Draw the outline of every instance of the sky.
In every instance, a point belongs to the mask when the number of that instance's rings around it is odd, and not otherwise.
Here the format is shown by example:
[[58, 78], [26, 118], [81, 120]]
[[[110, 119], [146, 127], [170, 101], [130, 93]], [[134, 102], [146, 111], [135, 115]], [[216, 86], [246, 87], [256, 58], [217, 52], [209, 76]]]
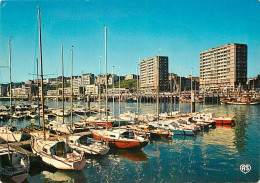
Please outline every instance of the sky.
[[169, 71], [179, 74], [180, 68], [182, 77], [191, 74], [191, 67], [194, 76], [199, 76], [199, 53], [228, 43], [243, 43], [248, 45], [248, 77], [256, 77], [260, 72], [260, 0], [131, 0], [18, 0], [0, 0], [0, 83], [9, 83], [9, 57], [8, 40], [13, 36], [11, 40], [12, 60], [12, 81], [18, 82], [36, 78], [36, 61], [39, 56], [38, 25], [38, 6], [41, 10], [43, 57], [43, 71], [46, 77], [55, 77], [61, 75], [61, 46], [64, 46], [64, 72], [66, 77], [71, 75], [70, 50], [73, 45], [73, 75], [79, 75], [87, 73], [99, 74], [99, 59], [101, 55], [101, 73], [105, 73], [104, 26], [107, 26], [107, 71], [112, 74], [112, 67], [115, 66], [113, 72], [119, 75], [136, 74], [140, 56], [141, 60], [158, 54], [169, 57]]

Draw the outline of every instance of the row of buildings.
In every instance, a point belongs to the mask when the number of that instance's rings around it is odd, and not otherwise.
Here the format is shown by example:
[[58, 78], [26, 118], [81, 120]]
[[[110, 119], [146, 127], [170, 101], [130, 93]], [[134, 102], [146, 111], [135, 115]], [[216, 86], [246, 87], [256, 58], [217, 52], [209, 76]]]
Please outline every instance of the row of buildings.
[[[102, 94], [104, 90], [105, 86], [106, 79], [105, 75], [100, 75], [96, 76], [90, 73], [80, 75], [78, 76], [73, 76], [71, 81], [71, 77], [64, 77], [64, 90], [62, 87], [62, 77], [43, 79], [44, 89], [44, 94], [48, 96], [53, 96], [62, 95], [63, 90], [65, 95], [71, 95], [71, 83], [73, 86], [73, 95], [77, 96], [82, 95], [89, 95], [93, 94], [96, 95], [101, 93]], [[17, 97], [25, 98], [31, 96], [35, 96], [41, 92], [40, 80], [39, 83], [39, 87], [37, 80], [30, 80], [25, 82], [19, 83], [12, 83], [12, 96]], [[114, 74], [108, 74], [107, 77], [108, 85], [111, 85], [115, 83], [120, 80], [125, 80], [136, 79], [138, 75], [131, 74], [124, 76], [118, 76]], [[10, 96], [10, 84], [0, 84], [0, 96]], [[123, 93], [129, 92], [129, 90], [123, 88], [119, 90]], [[114, 89], [113, 92], [115, 93], [119, 93], [118, 89]], [[107, 92], [111, 93], [110, 88]]]
[[[194, 88], [199, 85], [199, 89], [202, 92], [213, 91], [217, 91], [246, 90], [250, 90], [260, 88], [259, 83], [259, 75], [255, 78], [247, 78], [247, 44], [242, 44], [234, 43], [232, 44], [227, 44], [214, 48], [208, 50], [200, 53], [200, 77], [193, 78], [193, 89], [198, 89], [198, 88]], [[140, 66], [140, 88], [145, 91], [163, 91], [168, 90], [169, 86], [168, 69], [168, 57], [164, 56], [153, 56], [155, 57], [148, 58], [141, 61]], [[187, 79], [183, 78], [183, 82], [189, 84], [184, 84], [180, 87], [184, 90], [184, 86], [189, 90], [191, 85], [189, 77]], [[178, 85], [179, 79], [177, 76], [173, 74], [174, 77]]]
[[[200, 77], [191, 77], [193, 76], [181, 77], [168, 71], [168, 56], [156, 56], [144, 59], [140, 63], [140, 74], [139, 76], [132, 74], [120, 77], [115, 74], [101, 75], [96, 76], [90, 73], [84, 74], [80, 76], [72, 76], [72, 82], [70, 77], [64, 77], [64, 81], [65, 85], [64, 92], [67, 96], [71, 94], [71, 90], [70, 85], [73, 84], [73, 95], [81, 95], [98, 94], [103, 93], [105, 83], [107, 77], [108, 85], [112, 85], [119, 80], [139, 79], [139, 88], [142, 93], [153, 92], [169, 92], [172, 85], [173, 92], [188, 91], [191, 89], [203, 92], [212, 91], [224, 91], [240, 89], [254, 90], [260, 88], [259, 74], [256, 78], [247, 78], [247, 45], [235, 43], [232, 44], [226, 44], [200, 53]], [[22, 96], [35, 95], [38, 90], [37, 80], [31, 80], [24, 83], [16, 84], [12, 90], [12, 96]], [[45, 95], [52, 96], [61, 95], [62, 91], [62, 76], [55, 78], [44, 79], [45, 89]], [[9, 92], [9, 85], [0, 84], [0, 96], [7, 96]], [[131, 91], [127, 89], [109, 89], [108, 94], [117, 93], [126, 93]], [[39, 92], [41, 89], [39, 86]]]

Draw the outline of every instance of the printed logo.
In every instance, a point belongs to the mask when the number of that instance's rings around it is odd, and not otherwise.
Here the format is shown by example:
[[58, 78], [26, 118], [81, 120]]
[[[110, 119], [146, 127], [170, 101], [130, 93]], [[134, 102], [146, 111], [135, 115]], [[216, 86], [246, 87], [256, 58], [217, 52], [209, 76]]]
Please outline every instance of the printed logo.
[[251, 170], [251, 165], [248, 164], [244, 165], [246, 164], [241, 164], [240, 167], [241, 172], [245, 174], [249, 173]]

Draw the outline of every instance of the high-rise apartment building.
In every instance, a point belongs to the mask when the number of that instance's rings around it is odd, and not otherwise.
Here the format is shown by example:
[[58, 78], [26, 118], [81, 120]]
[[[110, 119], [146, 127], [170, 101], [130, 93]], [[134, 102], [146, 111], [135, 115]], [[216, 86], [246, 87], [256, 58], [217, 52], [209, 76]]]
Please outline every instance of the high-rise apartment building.
[[[140, 86], [141, 90], [148, 91], [155, 91], [157, 90], [158, 76], [159, 76], [159, 91], [168, 91], [169, 84], [168, 75], [168, 57], [166, 56], [153, 56], [155, 57], [148, 58], [141, 61], [140, 66]], [[158, 73], [158, 62], [159, 64], [159, 75]], [[159, 63], [158, 61], [159, 58]]]
[[204, 52], [200, 53], [200, 90], [204, 91], [209, 90], [228, 90], [226, 89], [232, 90], [235, 88], [241, 87], [245, 88], [247, 79], [247, 44], [240, 44], [234, 43], [232, 44], [226, 44], [222, 46], [215, 48], [210, 49]]

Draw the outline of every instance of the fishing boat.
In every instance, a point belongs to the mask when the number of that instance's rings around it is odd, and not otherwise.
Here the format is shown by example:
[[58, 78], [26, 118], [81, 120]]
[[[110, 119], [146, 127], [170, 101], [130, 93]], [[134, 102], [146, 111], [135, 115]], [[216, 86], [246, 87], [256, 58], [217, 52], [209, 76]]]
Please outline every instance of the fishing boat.
[[255, 100], [257, 99], [246, 94], [242, 95], [241, 97], [235, 98], [224, 98], [220, 100], [221, 102], [221, 104], [239, 105], [255, 105], [259, 104], [259, 101]]
[[74, 135], [69, 137], [68, 138], [68, 144], [69, 144], [71, 148], [81, 153], [82, 152], [89, 155], [104, 155], [108, 153], [110, 149], [108, 145], [104, 142], [102, 141], [96, 140], [85, 135], [84, 136]]
[[58, 169], [67, 170], [78, 170], [82, 169], [85, 165], [86, 161], [83, 155], [78, 153], [71, 148], [62, 141], [60, 140], [45, 140], [42, 138], [34, 136], [32, 136], [31, 142], [31, 146], [33, 153], [41, 157], [42, 161], [47, 164]]
[[108, 142], [108, 143], [110, 147], [125, 148], [123, 149], [132, 148], [142, 148], [146, 146], [148, 144], [149, 140], [135, 134], [132, 129], [123, 128], [119, 129], [111, 129], [105, 130], [107, 129], [101, 130], [92, 130], [92, 134], [94, 138], [98, 140], [102, 140]]
[[0, 173], [1, 177], [6, 177], [11, 179], [12, 181], [17, 182], [23, 182], [27, 177], [30, 167], [30, 161], [28, 156], [24, 154], [19, 153], [9, 149], [8, 147], [0, 147]]

